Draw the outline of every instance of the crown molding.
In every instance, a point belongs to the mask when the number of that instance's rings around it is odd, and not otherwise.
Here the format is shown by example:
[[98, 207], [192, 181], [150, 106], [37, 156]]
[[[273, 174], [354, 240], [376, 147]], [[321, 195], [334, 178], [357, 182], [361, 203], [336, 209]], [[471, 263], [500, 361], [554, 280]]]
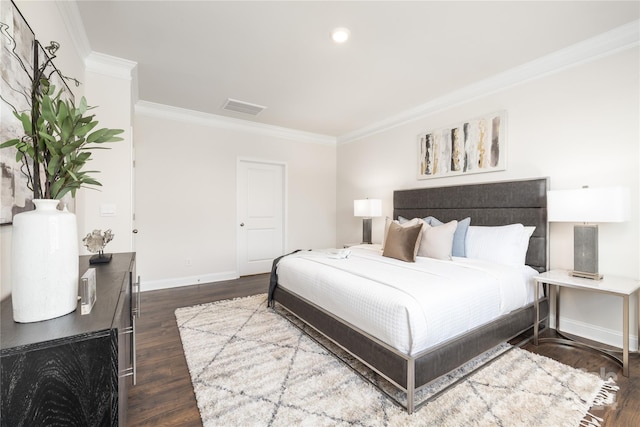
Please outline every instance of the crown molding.
[[76, 1], [60, 0], [55, 0], [56, 4], [60, 13], [62, 19], [79, 56], [83, 59], [87, 58], [91, 52], [91, 48], [79, 10]]
[[527, 82], [548, 76], [582, 64], [596, 60], [625, 50], [640, 46], [640, 20], [636, 20], [602, 34], [575, 44], [538, 59], [493, 76], [489, 78], [467, 86], [412, 109], [405, 111], [373, 124], [345, 134], [338, 136], [337, 141], [338, 145], [349, 143], [402, 125], [473, 100], [487, 96]]
[[291, 140], [298, 142], [303, 142], [327, 145], [336, 145], [336, 137], [313, 133], [239, 119], [207, 113], [141, 100], [135, 104], [135, 113], [151, 117], [179, 121], [192, 124], [246, 132]]
[[85, 65], [86, 71], [126, 80], [133, 80], [137, 75], [137, 62], [132, 61], [104, 54], [96, 52], [91, 52], [85, 59]]

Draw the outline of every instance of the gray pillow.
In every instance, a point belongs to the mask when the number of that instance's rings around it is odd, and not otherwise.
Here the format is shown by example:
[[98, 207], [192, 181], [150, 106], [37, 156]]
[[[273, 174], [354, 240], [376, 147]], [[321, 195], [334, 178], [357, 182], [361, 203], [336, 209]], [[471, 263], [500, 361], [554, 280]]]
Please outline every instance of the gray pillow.
[[397, 259], [409, 262], [415, 262], [416, 255], [418, 250], [422, 229], [422, 222], [412, 226], [404, 227], [392, 221], [389, 227], [383, 251], [383, 256]]
[[[462, 257], [466, 257], [466, 237], [468, 229], [470, 225], [471, 218], [468, 217], [462, 220], [459, 220], [457, 226], [453, 239], [452, 256]], [[423, 219], [426, 223], [432, 226], [438, 226], [443, 224], [443, 222], [432, 216], [429, 216]]]

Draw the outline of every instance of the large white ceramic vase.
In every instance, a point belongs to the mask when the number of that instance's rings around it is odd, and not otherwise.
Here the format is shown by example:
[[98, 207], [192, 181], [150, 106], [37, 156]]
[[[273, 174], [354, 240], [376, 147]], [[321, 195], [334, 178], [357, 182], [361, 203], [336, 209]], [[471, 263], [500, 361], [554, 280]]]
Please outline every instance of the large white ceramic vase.
[[65, 315], [75, 310], [77, 306], [79, 270], [79, 254], [77, 232], [77, 223], [75, 214], [57, 209], [58, 200], [37, 199], [33, 201], [37, 209], [15, 215], [13, 219], [12, 248], [12, 265], [11, 269], [13, 314], [14, 321], [22, 323], [42, 321]]

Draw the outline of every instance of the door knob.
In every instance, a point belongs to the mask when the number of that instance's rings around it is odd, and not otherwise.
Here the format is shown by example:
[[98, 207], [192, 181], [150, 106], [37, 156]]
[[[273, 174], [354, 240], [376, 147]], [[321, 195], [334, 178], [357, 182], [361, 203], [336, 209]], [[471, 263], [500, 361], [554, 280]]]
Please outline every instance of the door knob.
[[138, 229], [134, 229], [131, 231], [135, 234], [139, 233], [138, 232]]

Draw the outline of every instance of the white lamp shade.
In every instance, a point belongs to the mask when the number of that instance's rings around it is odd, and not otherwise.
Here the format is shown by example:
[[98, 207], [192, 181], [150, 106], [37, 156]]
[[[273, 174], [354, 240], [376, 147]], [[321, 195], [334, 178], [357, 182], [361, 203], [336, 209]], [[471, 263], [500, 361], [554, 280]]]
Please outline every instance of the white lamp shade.
[[570, 222], [593, 223], [623, 222], [629, 219], [630, 209], [630, 193], [628, 188], [616, 187], [608, 188], [584, 188], [572, 190], [555, 190], [547, 192], [547, 209], [549, 222]]
[[381, 199], [364, 199], [360, 200], [354, 200], [354, 216], [358, 217], [362, 217], [369, 218], [378, 217], [382, 215], [381, 203]]

